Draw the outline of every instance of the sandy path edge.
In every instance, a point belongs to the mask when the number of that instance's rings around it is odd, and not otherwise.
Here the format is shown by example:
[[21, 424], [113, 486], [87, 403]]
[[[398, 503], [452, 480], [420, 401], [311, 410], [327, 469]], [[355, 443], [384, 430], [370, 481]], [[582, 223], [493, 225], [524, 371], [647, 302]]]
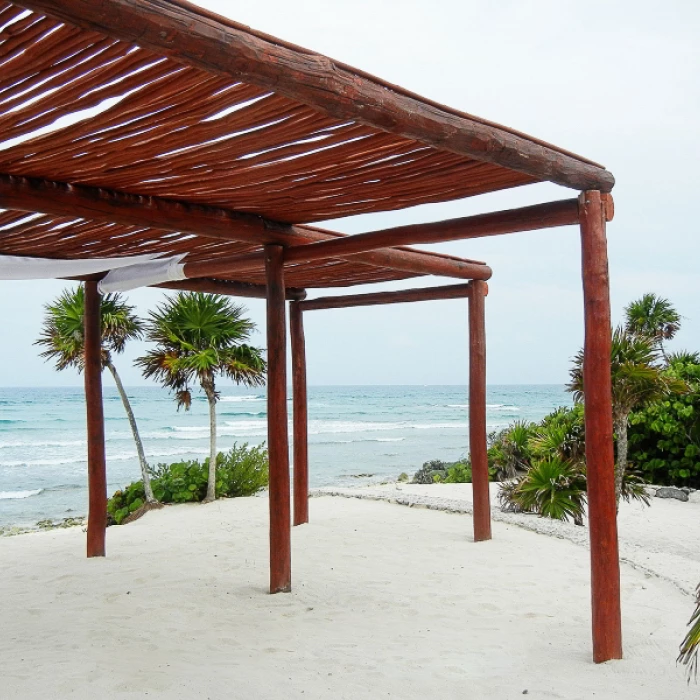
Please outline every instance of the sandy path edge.
[[[620, 511], [620, 561], [644, 573], [670, 583], [685, 595], [694, 596], [700, 577], [700, 562], [674, 552], [673, 539], [682, 535], [663, 527], [659, 517], [644, 518], [650, 527], [667, 536], [668, 542], [652, 546], [645, 538], [644, 528], [640, 528], [639, 516], [646, 507], [646, 515], [663, 516], [658, 510], [678, 509], [691, 520], [700, 509], [686, 503], [666, 502], [659, 503], [653, 498], [651, 507], [622, 503]], [[326, 487], [310, 490], [310, 497], [328, 496], [387, 502], [413, 508], [424, 508], [463, 514], [473, 514], [471, 484], [446, 484], [418, 485], [397, 482], [364, 487]], [[535, 515], [502, 512], [497, 505], [497, 484], [491, 484], [491, 516], [494, 522], [502, 522], [540, 534], [565, 540], [590, 550], [588, 527], [541, 517]], [[630, 512], [635, 516], [634, 529], [637, 536], [633, 539], [626, 536], [632, 527], [624, 520], [631, 520]], [[429, 491], [436, 491], [437, 495], [428, 495]]]

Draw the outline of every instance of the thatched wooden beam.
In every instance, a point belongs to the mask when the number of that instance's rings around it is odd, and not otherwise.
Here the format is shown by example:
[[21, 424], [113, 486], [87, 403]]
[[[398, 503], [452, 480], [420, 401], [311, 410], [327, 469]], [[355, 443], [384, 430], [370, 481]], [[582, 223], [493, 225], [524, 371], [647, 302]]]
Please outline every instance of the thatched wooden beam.
[[471, 292], [471, 284], [459, 284], [428, 288], [424, 288], [354, 295], [344, 295], [332, 297], [323, 297], [299, 302], [298, 307], [303, 311], [337, 308], [342, 308], [416, 302], [423, 301], [462, 298], [470, 296]]
[[257, 244], [276, 243], [282, 245], [309, 243], [309, 236], [297, 231], [297, 227], [268, 221], [259, 216], [203, 205], [193, 204], [99, 188], [4, 174], [0, 174], [0, 208], [90, 219], [130, 226], [139, 226], [168, 231], [179, 231], [217, 239]]
[[265, 88], [312, 107], [337, 119], [351, 120], [424, 143], [432, 147], [477, 159], [579, 190], [587, 189], [612, 190], [614, 177], [602, 167], [537, 140], [495, 124], [432, 102], [332, 59], [268, 36], [179, 0], [18, 0], [20, 5], [77, 26], [128, 41], [196, 68]]
[[[405, 255], [404, 251], [393, 249], [384, 249], [365, 253], [364, 256], [374, 256], [377, 266], [421, 274], [429, 274], [466, 279], [489, 279], [492, 274], [491, 268], [481, 263], [476, 263], [466, 260], [428, 255], [421, 258], [414, 258], [411, 254]], [[264, 264], [264, 253], [253, 253], [240, 256], [209, 261], [186, 263], [183, 272], [191, 279], [206, 276], [234, 277], [255, 272], [261, 272]], [[288, 254], [292, 254], [296, 248], [289, 248], [285, 253], [285, 265]], [[321, 257], [352, 257], [350, 256], [325, 256]]]
[[578, 199], [569, 199], [561, 201], [437, 222], [413, 225], [374, 231], [296, 247], [286, 251], [285, 263], [302, 263], [327, 258], [345, 256], [391, 246], [435, 243], [579, 224]]
[[[240, 297], [265, 299], [267, 295], [267, 286], [249, 283], [233, 282], [202, 278], [184, 280], [154, 285], [158, 288], [182, 291], [194, 291]], [[287, 287], [286, 292], [286, 299], [299, 301], [306, 298], [306, 291], [303, 289]]]
[[[58, 182], [0, 174], [0, 208], [84, 218], [132, 226], [140, 226], [169, 231], [178, 231], [216, 239], [257, 244], [278, 244], [288, 247], [343, 237], [339, 234], [312, 227], [285, 224], [269, 220], [259, 216], [213, 207]], [[352, 256], [354, 262], [423, 275], [433, 275], [472, 279], [488, 279], [491, 275], [491, 268], [472, 261], [417, 251], [393, 248], [373, 251]], [[191, 276], [206, 277], [226, 276], [240, 264], [239, 257], [198, 266]], [[263, 255], [255, 255], [253, 261], [246, 256], [246, 261], [253, 265], [252, 269], [263, 269]]]

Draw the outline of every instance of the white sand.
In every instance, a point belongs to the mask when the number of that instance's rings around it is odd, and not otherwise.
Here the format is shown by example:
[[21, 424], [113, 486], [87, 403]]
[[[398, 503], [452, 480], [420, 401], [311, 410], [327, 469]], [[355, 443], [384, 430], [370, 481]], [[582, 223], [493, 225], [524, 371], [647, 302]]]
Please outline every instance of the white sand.
[[[311, 500], [312, 524], [294, 529], [293, 558], [294, 592], [272, 596], [267, 594], [267, 500], [257, 498], [166, 508], [130, 525], [108, 530], [108, 559], [84, 559], [84, 534], [77, 528], [0, 539], [0, 617], [1, 699], [223, 698], [353, 698], [490, 699], [530, 698], [672, 700], [700, 696], [700, 688], [686, 685], [684, 672], [674, 661], [694, 601], [675, 584], [628, 565], [622, 567], [626, 660], [597, 666], [591, 662], [588, 551], [575, 542], [546, 536], [507, 523], [495, 522], [493, 542], [473, 544], [469, 516], [363, 500], [323, 497]], [[627, 514], [623, 511], [622, 535], [640, 541], [646, 526], [660, 544], [665, 529], [682, 539], [695, 570], [682, 576], [681, 587], [697, 576], [696, 535], [684, 529], [697, 526], [698, 505], [656, 501], [650, 511], [629, 517], [645, 524], [627, 533]], [[429, 498], [468, 499], [469, 486], [429, 487]], [[403, 493], [420, 493], [421, 487], [400, 487]]]

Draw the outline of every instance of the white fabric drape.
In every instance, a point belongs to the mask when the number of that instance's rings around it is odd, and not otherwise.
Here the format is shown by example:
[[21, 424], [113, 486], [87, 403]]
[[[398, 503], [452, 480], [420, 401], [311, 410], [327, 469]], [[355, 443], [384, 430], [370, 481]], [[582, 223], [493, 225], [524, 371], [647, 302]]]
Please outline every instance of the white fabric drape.
[[63, 260], [0, 255], [0, 280], [32, 280], [55, 279], [78, 277], [105, 272], [107, 273], [98, 286], [101, 293], [126, 291], [144, 286], [185, 279], [183, 260], [186, 254], [163, 258], [153, 254], [116, 258], [102, 258], [75, 260]]
[[99, 293], [121, 292], [140, 287], [149, 286], [165, 282], [185, 279], [184, 266], [181, 262], [184, 258], [185, 254], [167, 258], [155, 260], [141, 264], [137, 264], [110, 271], [98, 284]]
[[4, 255], [0, 255], [0, 280], [30, 280], [53, 279], [76, 277], [94, 274], [122, 267], [150, 262], [158, 256], [152, 254], [148, 255], [134, 256], [119, 258], [104, 258], [73, 260], [61, 260]]

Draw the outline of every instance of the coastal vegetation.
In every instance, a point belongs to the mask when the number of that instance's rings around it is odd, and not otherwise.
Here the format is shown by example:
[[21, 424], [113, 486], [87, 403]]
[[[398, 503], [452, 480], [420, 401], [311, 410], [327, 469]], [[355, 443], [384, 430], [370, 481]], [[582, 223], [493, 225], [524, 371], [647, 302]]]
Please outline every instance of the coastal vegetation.
[[[130, 340], [139, 339], [143, 336], [144, 328], [142, 321], [135, 314], [133, 306], [128, 305], [119, 293], [103, 295], [100, 307], [102, 350], [102, 367], [110, 370], [125, 410], [136, 447], [141, 471], [145, 501], [149, 503], [156, 501], [151, 485], [148, 464], [132, 407], [113, 360], [114, 354], [121, 354]], [[53, 360], [58, 371], [73, 368], [81, 373], [84, 369], [85, 341], [84, 326], [85, 290], [82, 284], [76, 288], [64, 290], [55, 301], [45, 305], [45, 313], [40, 336], [36, 343], [46, 349], [39, 355], [49, 360]]]
[[[217, 456], [215, 494], [216, 498], [224, 497], [229, 498], [253, 495], [268, 485], [269, 479], [269, 468], [268, 453], [264, 445], [251, 447], [247, 444], [235, 445], [226, 453], [220, 452]], [[160, 464], [152, 469], [152, 483], [154, 492], [161, 503], [183, 503], [204, 501], [208, 494], [208, 486], [210, 470], [209, 458], [202, 461], [196, 460], [188, 460], [167, 464]], [[108, 513], [112, 523], [121, 524], [131, 515], [142, 509], [145, 503], [144, 481], [139, 480], [115, 492], [108, 502]]]
[[[641, 409], [653, 403], [666, 400], [673, 395], [682, 395], [686, 390], [685, 383], [675, 378], [658, 362], [659, 354], [656, 336], [653, 331], [643, 330], [645, 334], [620, 326], [612, 333], [611, 362], [611, 374], [613, 421], [616, 443], [615, 487], [618, 504], [622, 493], [623, 483], [628, 466], [628, 429], [630, 416], [635, 409]], [[577, 403], [584, 402], [583, 351], [578, 351], [570, 375], [571, 379], [566, 388], [572, 392]]]
[[[616, 460], [616, 493], [618, 499], [649, 501], [645, 483], [694, 488], [700, 488], [700, 354], [692, 352], [667, 353], [664, 346], [680, 329], [681, 317], [669, 301], [654, 294], [646, 294], [625, 308], [625, 322], [612, 331], [611, 371]], [[503, 510], [532, 513], [582, 524], [586, 505], [586, 484], [583, 367], [583, 355], [580, 351], [574, 358], [567, 387], [574, 397], [574, 407], [560, 407], [538, 422], [518, 421], [488, 436], [488, 459], [490, 480], [501, 482], [499, 497]], [[471, 481], [471, 467], [468, 457], [456, 463], [426, 462], [414, 477], [414, 483]]]
[[244, 316], [245, 308], [234, 303], [227, 297], [193, 292], [181, 292], [169, 298], [152, 312], [146, 324], [146, 338], [156, 346], [136, 361], [146, 377], [154, 378], [174, 393], [177, 406], [189, 410], [192, 399], [192, 385], [198, 382], [209, 403], [210, 442], [206, 494], [202, 502], [212, 502], [216, 497], [217, 465], [216, 404], [220, 398], [215, 385], [218, 377], [224, 376], [239, 384], [258, 386], [265, 384], [266, 364], [261, 350], [246, 344], [256, 325]]

